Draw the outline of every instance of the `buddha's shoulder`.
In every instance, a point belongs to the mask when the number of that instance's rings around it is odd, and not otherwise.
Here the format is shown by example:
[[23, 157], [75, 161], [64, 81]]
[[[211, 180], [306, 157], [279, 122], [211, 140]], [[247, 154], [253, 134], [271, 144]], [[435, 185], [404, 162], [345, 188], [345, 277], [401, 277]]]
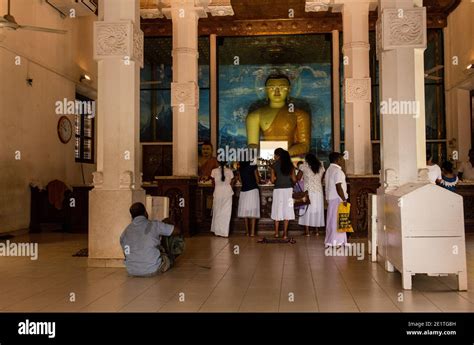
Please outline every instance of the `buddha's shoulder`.
[[253, 111], [249, 113], [248, 112], [247, 119], [248, 120], [259, 119], [261, 111], [261, 109], [257, 109]]
[[302, 117], [309, 117], [309, 113], [303, 109], [299, 108], [295, 108], [294, 111], [295, 115]]

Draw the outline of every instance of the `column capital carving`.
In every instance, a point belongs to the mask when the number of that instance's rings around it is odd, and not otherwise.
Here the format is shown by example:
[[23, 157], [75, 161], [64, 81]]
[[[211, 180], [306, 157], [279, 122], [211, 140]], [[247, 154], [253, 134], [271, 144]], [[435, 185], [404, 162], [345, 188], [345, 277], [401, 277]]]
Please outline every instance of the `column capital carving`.
[[202, 2], [198, 0], [192, 1], [186, 1], [181, 4], [177, 2], [175, 3], [172, 1], [164, 2], [165, 7], [162, 10], [162, 12], [167, 19], [173, 19], [173, 15], [177, 19], [185, 18], [189, 12], [193, 13], [199, 18], [208, 18], [207, 14], [208, 8], [207, 6], [209, 1], [201, 3]]
[[[207, 12], [211, 13], [212, 16], [233, 16], [234, 14], [233, 8], [230, 0], [191, 0], [183, 1], [179, 4], [175, 3], [171, 0], [161, 0], [160, 5], [156, 7], [157, 9], [161, 8], [161, 15], [165, 15], [167, 19], [172, 19], [172, 15], [173, 11], [179, 11], [181, 5], [185, 11], [193, 10], [199, 18], [207, 18]], [[145, 15], [148, 13], [144, 13]]]
[[421, 168], [423, 169], [418, 169], [418, 181], [421, 182], [428, 183], [430, 182], [429, 177], [429, 172], [427, 168]]
[[143, 69], [143, 43], [144, 38], [143, 31], [131, 21], [106, 22], [102, 21], [94, 22], [94, 59], [98, 61], [106, 59], [118, 59], [134, 61]]
[[330, 7], [333, 13], [342, 12], [346, 4], [347, 5], [363, 6], [366, 5], [368, 11], [374, 11], [377, 7], [377, 0], [305, 0], [305, 12], [313, 12], [328, 11]]
[[393, 169], [387, 168], [384, 173], [385, 177], [384, 185], [385, 191], [386, 192], [391, 191], [397, 189], [400, 185], [399, 178], [397, 172]]
[[208, 7], [210, 12], [212, 16], [232, 16], [235, 14], [231, 5], [213, 5]]
[[305, 12], [311, 12], [328, 11], [331, 0], [306, 0], [305, 3]]
[[102, 189], [104, 180], [103, 179], [103, 172], [101, 171], [96, 171], [92, 173], [93, 177], [93, 184], [95, 189]]
[[134, 172], [126, 170], [128, 171], [123, 171], [120, 175], [119, 185], [119, 189], [132, 189], [133, 181], [133, 173]]
[[345, 78], [344, 91], [345, 103], [364, 102], [371, 102], [371, 78]]
[[199, 93], [198, 95], [199, 89], [197, 83], [193, 81], [189, 82], [171, 82], [171, 106], [179, 106], [183, 105], [193, 107], [199, 107]]
[[380, 27], [381, 31], [381, 50], [384, 51], [400, 48], [426, 48], [427, 42], [426, 17], [426, 10], [425, 6], [420, 8], [403, 8], [399, 9], [395, 8], [386, 8], [382, 11]]
[[144, 19], [153, 19], [162, 18], [164, 17], [163, 14], [159, 8], [149, 8], [145, 9], [141, 9], [140, 12], [140, 17]]

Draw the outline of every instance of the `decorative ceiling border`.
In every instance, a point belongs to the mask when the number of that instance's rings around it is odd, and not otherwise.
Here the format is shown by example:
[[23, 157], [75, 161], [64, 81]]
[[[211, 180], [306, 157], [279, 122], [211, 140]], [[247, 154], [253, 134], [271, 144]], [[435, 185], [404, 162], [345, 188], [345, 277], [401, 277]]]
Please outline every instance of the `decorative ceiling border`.
[[[223, 17], [210, 17], [199, 20], [198, 35], [203, 36], [214, 34], [221, 36], [246, 36], [269, 35], [294, 34], [329, 33], [334, 30], [342, 31], [342, 16], [340, 12], [335, 12], [333, 7], [326, 12], [322, 7], [319, 12], [312, 12], [311, 17], [298, 18], [288, 19], [288, 18], [265, 20], [238, 20], [231, 16]], [[141, 22], [141, 27], [147, 37], [172, 36], [172, 24], [170, 20], [164, 19], [149, 19], [143, 18]], [[426, 19], [428, 29], [439, 28], [443, 28], [447, 26], [447, 16], [460, 4], [461, 0], [455, 0], [448, 10], [443, 12], [434, 12], [428, 11]], [[378, 19], [378, 12], [375, 10], [369, 12], [369, 30], [375, 31], [376, 23]], [[211, 3], [221, 7], [223, 3], [219, 3], [215, 0]], [[327, 0], [318, 1], [319, 3], [327, 2]], [[159, 12], [154, 11], [155, 15]]]

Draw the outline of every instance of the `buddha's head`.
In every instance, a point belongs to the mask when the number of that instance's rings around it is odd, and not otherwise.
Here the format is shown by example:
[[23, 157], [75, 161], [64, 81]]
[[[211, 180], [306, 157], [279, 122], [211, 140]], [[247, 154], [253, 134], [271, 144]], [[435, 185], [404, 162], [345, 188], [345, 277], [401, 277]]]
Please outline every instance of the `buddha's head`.
[[289, 95], [290, 89], [290, 82], [288, 78], [284, 75], [270, 75], [267, 79], [265, 84], [267, 96], [271, 103], [284, 103]]
[[210, 158], [212, 155], [213, 148], [211, 143], [207, 142], [204, 142], [201, 148], [202, 157], [206, 158]]

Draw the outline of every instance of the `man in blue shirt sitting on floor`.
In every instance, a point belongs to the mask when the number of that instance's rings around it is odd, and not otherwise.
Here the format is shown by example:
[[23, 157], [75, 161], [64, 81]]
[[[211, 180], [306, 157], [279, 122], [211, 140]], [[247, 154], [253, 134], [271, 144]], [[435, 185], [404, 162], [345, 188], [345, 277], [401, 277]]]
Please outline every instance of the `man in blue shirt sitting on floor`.
[[[155, 221], [150, 221], [143, 203], [133, 203], [130, 208], [130, 212], [132, 217], [132, 221], [123, 232], [120, 238], [120, 243], [125, 255], [125, 265], [129, 275], [147, 277], [166, 272], [173, 266], [175, 257], [183, 251], [184, 242], [181, 236], [175, 236], [180, 234], [180, 230], [176, 225], [167, 224], [165, 219], [163, 222]], [[167, 248], [163, 247], [161, 241], [164, 235], [163, 243]]]

